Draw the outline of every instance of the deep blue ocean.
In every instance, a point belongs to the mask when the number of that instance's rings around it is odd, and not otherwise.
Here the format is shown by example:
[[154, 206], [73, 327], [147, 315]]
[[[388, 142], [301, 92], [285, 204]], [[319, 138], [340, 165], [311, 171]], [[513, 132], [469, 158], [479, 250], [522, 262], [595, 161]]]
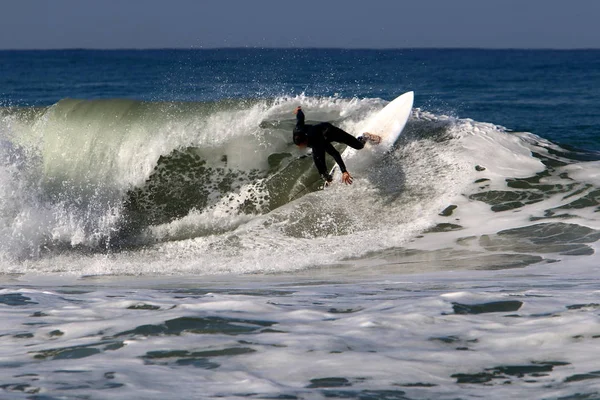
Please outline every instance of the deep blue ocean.
[[[432, 49], [378, 50], [305, 49], [215, 49], [211, 50], [105, 50], [0, 51], [0, 398], [31, 400], [86, 399], [357, 399], [361, 400], [600, 399], [600, 255], [600, 50], [538, 50]], [[308, 122], [328, 121], [357, 136], [391, 100], [412, 90], [416, 98], [404, 131], [388, 152], [371, 145], [345, 160], [355, 182], [350, 186], [335, 182], [325, 190], [309, 151], [293, 145], [294, 109], [302, 105]]]

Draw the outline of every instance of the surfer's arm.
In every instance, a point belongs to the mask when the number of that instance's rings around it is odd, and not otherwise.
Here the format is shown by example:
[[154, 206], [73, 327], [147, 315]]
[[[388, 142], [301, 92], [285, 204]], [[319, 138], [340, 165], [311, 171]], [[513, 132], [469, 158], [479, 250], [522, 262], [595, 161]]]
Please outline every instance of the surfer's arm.
[[339, 167], [341, 172], [342, 172], [342, 176], [341, 181], [346, 184], [352, 184], [353, 180], [352, 176], [347, 172], [345, 165], [342, 158], [340, 154], [331, 143], [327, 142], [325, 148], [328, 153], [334, 158]]
[[341, 155], [330, 142], [326, 142], [325, 145], [325, 149], [327, 153], [331, 155], [339, 166], [341, 172], [343, 173], [347, 172], [346, 167], [342, 158]]

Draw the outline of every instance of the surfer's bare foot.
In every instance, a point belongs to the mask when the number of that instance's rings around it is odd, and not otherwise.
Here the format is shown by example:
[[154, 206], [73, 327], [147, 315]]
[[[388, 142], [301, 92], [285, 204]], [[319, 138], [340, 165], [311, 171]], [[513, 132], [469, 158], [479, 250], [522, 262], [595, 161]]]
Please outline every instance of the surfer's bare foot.
[[365, 133], [363, 133], [362, 136], [367, 139], [370, 143], [375, 144], [380, 144], [382, 138], [379, 135], [371, 134], [367, 132]]

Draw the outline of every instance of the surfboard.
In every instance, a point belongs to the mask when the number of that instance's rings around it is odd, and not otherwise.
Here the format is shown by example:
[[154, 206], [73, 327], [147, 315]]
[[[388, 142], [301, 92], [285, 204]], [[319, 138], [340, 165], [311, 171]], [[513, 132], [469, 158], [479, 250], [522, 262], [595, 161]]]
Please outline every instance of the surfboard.
[[[386, 105], [386, 106], [367, 122], [362, 131], [381, 136], [382, 140], [378, 145], [367, 144], [363, 150], [358, 150], [348, 147], [342, 152], [342, 157], [350, 172], [357, 159], [364, 159], [360, 164], [367, 163], [373, 157], [384, 154], [390, 150], [402, 132], [411, 113], [414, 100], [414, 92], [410, 91], [399, 96]], [[338, 170], [337, 165], [331, 170], [331, 174], [336, 180], [336, 173]], [[366, 151], [369, 155], [363, 155]]]

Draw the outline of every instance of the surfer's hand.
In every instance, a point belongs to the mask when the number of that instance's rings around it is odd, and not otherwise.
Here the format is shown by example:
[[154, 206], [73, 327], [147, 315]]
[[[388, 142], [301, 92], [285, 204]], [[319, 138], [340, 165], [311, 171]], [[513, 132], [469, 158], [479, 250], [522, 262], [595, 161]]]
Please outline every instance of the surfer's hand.
[[352, 176], [347, 172], [344, 172], [341, 179], [343, 183], [348, 184], [352, 184], [353, 180]]
[[325, 179], [325, 182], [326, 186], [332, 182], [333, 181], [333, 177], [329, 174], [322, 174], [321, 176], [324, 181]]
[[297, 114], [300, 109], [301, 111], [301, 106], [299, 106], [294, 110], [294, 114]]

